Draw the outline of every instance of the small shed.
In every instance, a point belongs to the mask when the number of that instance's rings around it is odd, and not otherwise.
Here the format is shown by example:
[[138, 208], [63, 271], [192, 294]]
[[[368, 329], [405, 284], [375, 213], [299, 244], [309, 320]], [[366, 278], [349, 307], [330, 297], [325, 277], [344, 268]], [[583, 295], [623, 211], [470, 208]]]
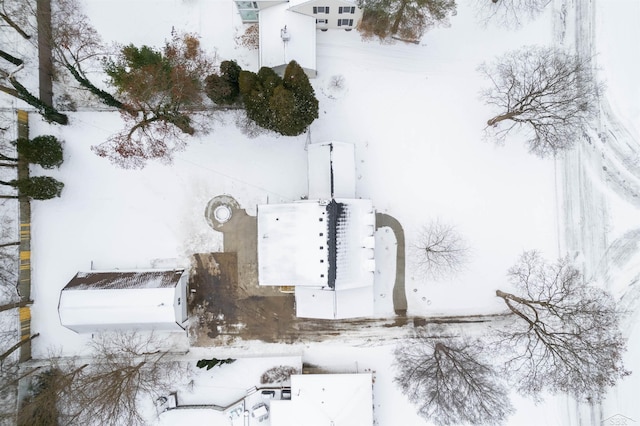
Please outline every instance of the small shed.
[[78, 272], [68, 284], [61, 291], [58, 308], [60, 320], [62, 325], [78, 333], [89, 333], [103, 331], [134, 330], [184, 331], [187, 318], [187, 295], [188, 273], [183, 269], [172, 270], [100, 271]]

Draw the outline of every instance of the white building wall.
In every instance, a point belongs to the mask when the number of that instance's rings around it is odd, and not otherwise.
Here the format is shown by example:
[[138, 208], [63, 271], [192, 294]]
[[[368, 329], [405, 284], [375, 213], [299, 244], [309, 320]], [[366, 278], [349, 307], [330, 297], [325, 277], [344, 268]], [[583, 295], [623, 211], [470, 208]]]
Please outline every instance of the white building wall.
[[[355, 3], [345, 0], [312, 0], [291, 7], [291, 10], [316, 18], [316, 27], [320, 29], [352, 29], [356, 27], [362, 16], [362, 12]], [[338, 20], [342, 20], [342, 25], [339, 25]], [[329, 13], [325, 13], [328, 7]]]

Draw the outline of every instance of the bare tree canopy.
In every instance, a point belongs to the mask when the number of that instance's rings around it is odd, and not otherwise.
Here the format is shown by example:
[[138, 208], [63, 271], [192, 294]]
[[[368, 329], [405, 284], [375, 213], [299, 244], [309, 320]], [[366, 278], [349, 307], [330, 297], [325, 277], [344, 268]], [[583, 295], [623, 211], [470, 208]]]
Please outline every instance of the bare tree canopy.
[[51, 32], [52, 60], [59, 70], [69, 74], [79, 84], [81, 88], [88, 91], [97, 97], [106, 105], [132, 113], [125, 105], [111, 94], [96, 86], [89, 78], [89, 73], [94, 70], [102, 71], [101, 59], [107, 54], [107, 50], [103, 44], [100, 36], [90, 22], [88, 17], [84, 14], [78, 0], [53, 0], [52, 5], [52, 19]]
[[35, 24], [34, 19], [35, 3], [28, 0], [0, 0], [0, 19], [18, 33], [19, 35], [25, 39], [30, 39], [35, 32]]
[[383, 40], [392, 37], [407, 41], [418, 42], [422, 37], [426, 30], [438, 24], [448, 24], [450, 16], [456, 15], [456, 5], [455, 0], [358, 0], [358, 6], [363, 9], [363, 16], [357, 28], [365, 39], [376, 36]]
[[172, 384], [178, 383], [186, 374], [185, 368], [178, 363], [162, 360], [167, 353], [159, 349], [159, 340], [152, 334], [142, 334], [135, 332], [119, 332], [97, 335], [90, 344], [94, 352], [91, 364], [79, 370], [77, 366], [70, 371], [78, 371], [61, 404], [61, 411], [65, 424], [87, 425], [91, 424], [110, 425], [122, 424], [131, 425], [144, 424], [144, 419], [138, 405], [141, 397], [156, 398], [169, 391]]
[[438, 425], [483, 424], [501, 424], [513, 411], [506, 389], [494, 369], [481, 359], [482, 345], [477, 341], [468, 341], [457, 339], [438, 340], [429, 337], [423, 332], [418, 332], [416, 336], [401, 343], [395, 351], [397, 373], [395, 380], [410, 401], [418, 406], [418, 413], [426, 419]]
[[419, 270], [426, 275], [435, 279], [447, 277], [459, 271], [468, 260], [470, 250], [466, 242], [454, 226], [444, 223], [439, 220], [433, 220], [422, 228], [412, 247], [414, 261]]
[[491, 23], [509, 28], [517, 28], [526, 22], [533, 20], [541, 14], [547, 5], [551, 4], [551, 0], [475, 0], [475, 4], [479, 19], [485, 26]]
[[491, 87], [481, 92], [482, 99], [496, 110], [496, 115], [487, 121], [487, 136], [501, 144], [513, 130], [521, 130], [525, 132], [530, 152], [542, 157], [556, 154], [573, 146], [597, 111], [599, 93], [601, 88], [593, 77], [590, 58], [582, 58], [554, 48], [538, 47], [526, 47], [519, 50], [510, 52], [498, 58], [490, 64], [482, 64], [478, 69], [491, 83]]
[[515, 385], [520, 393], [534, 396], [543, 390], [568, 393], [578, 398], [599, 401], [607, 389], [629, 373], [623, 366], [622, 357], [626, 344], [618, 329], [620, 314], [612, 297], [605, 291], [584, 282], [580, 273], [564, 258], [550, 265], [535, 251], [524, 252], [517, 264], [508, 271], [509, 280], [517, 290], [517, 295], [497, 290], [496, 294], [516, 317], [513, 326], [504, 331], [502, 343], [514, 352], [505, 365], [506, 371], [513, 376]]

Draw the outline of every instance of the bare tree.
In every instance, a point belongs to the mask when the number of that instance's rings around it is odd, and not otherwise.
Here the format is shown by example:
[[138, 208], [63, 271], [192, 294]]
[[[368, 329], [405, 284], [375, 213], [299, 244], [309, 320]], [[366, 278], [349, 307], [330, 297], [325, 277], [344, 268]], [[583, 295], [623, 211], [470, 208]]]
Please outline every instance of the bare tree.
[[185, 139], [186, 135], [170, 122], [162, 120], [150, 121], [145, 120], [141, 121], [126, 114], [122, 114], [125, 125], [122, 130], [109, 137], [107, 141], [91, 147], [92, 151], [101, 157], [106, 158], [120, 167], [130, 169], [140, 169], [144, 167], [148, 160], [157, 160], [164, 163], [171, 163], [174, 153], [184, 150], [187, 144]]
[[3, 200], [0, 203], [0, 305], [10, 304], [18, 301], [19, 298], [16, 287], [18, 283], [19, 263], [19, 245], [18, 206], [16, 201], [12, 200]]
[[20, 339], [20, 330], [14, 326], [18, 320], [18, 312], [15, 308], [11, 310], [3, 311], [0, 315], [0, 349], [0, 425], [11, 425], [15, 424], [15, 419], [18, 389], [18, 381], [33, 369], [21, 369], [19, 363], [19, 350], [25, 345], [29, 344], [33, 339], [37, 337], [37, 334], [25, 339]]
[[90, 344], [94, 354], [91, 364], [82, 370], [75, 378], [62, 404], [62, 415], [66, 423], [84, 425], [92, 424], [109, 425], [121, 424], [136, 425], [144, 423], [144, 418], [138, 406], [142, 397], [150, 397], [154, 399], [169, 392], [171, 385], [183, 379], [187, 370], [179, 363], [165, 360], [166, 352], [160, 348], [160, 342], [154, 334], [143, 334], [136, 332], [118, 332], [97, 335]]
[[[52, 16], [51, 35], [52, 59], [58, 70], [66, 72], [84, 89], [96, 96], [105, 104], [131, 114], [135, 114], [133, 110], [116, 98], [112, 94], [97, 86], [89, 79], [89, 72], [97, 70], [101, 71], [101, 59], [109, 53], [107, 48], [103, 44], [100, 36], [90, 22], [88, 18], [83, 12], [78, 0], [54, 0], [52, 4]], [[61, 71], [60, 75], [65, 75]]]
[[433, 339], [420, 330], [415, 336], [398, 345], [395, 351], [396, 382], [410, 401], [418, 406], [418, 414], [437, 425], [484, 424], [488, 423], [495, 424], [503, 423], [513, 411], [506, 389], [493, 367], [482, 359], [482, 344], [478, 341], [455, 339]]
[[439, 220], [433, 220], [422, 228], [412, 247], [414, 261], [421, 272], [435, 279], [442, 278], [449, 276], [460, 270], [468, 260], [470, 250], [467, 243], [454, 226], [444, 223]]
[[38, 368], [39, 371], [28, 378], [29, 384], [26, 394], [20, 402], [17, 417], [17, 426], [46, 425], [58, 425], [60, 418], [60, 405], [70, 391], [76, 379], [88, 365], [86, 364], [78, 366], [72, 365], [70, 361], [61, 363], [60, 360], [50, 359], [50, 364], [43, 369]]
[[486, 26], [491, 23], [509, 28], [518, 28], [525, 22], [533, 20], [540, 15], [551, 0], [475, 0], [475, 4], [478, 16], [481, 22]]
[[25, 39], [30, 39], [35, 31], [34, 22], [33, 3], [27, 0], [0, 0], [0, 18], [3, 21]]
[[450, 16], [456, 15], [456, 5], [455, 0], [359, 0], [358, 5], [363, 11], [363, 16], [357, 28], [365, 39], [377, 36], [382, 40], [393, 38], [413, 42], [419, 42], [426, 30], [438, 24], [448, 25]]
[[549, 265], [535, 250], [523, 253], [517, 264], [508, 271], [509, 279], [516, 290], [515, 294], [497, 290], [496, 295], [502, 299], [515, 318], [513, 326], [502, 332], [502, 343], [514, 353], [505, 363], [505, 370], [513, 377], [515, 386], [520, 393], [534, 396], [543, 390], [568, 393], [578, 398], [599, 401], [607, 389], [629, 373], [623, 366], [622, 357], [626, 344], [618, 329], [620, 314], [612, 297], [608, 292], [584, 282], [581, 273], [570, 264], [567, 257]]
[[491, 83], [491, 87], [482, 92], [481, 96], [485, 103], [495, 108], [498, 114], [487, 121], [486, 136], [502, 144], [512, 130], [523, 130], [527, 136], [530, 152], [542, 157], [556, 154], [572, 147], [575, 142], [583, 133], [589, 120], [596, 115], [600, 86], [593, 77], [590, 58], [582, 58], [554, 48], [536, 47], [526, 47], [519, 50], [510, 52], [500, 57], [492, 63], [480, 65], [479, 70]]

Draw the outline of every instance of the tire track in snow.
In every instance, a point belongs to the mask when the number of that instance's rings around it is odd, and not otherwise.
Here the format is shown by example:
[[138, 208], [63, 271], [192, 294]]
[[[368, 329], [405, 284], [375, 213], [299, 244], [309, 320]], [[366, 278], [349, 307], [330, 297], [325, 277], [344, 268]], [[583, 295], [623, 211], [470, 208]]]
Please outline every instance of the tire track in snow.
[[[632, 229], [610, 244], [607, 240], [607, 221], [609, 216], [608, 198], [613, 191], [633, 207], [640, 207], [640, 146], [637, 135], [631, 133], [614, 112], [606, 95], [601, 101], [599, 119], [592, 130], [587, 133], [576, 149], [567, 154], [562, 164], [563, 168], [564, 211], [566, 247], [569, 251], [581, 254], [586, 277], [598, 277], [610, 288], [624, 289], [619, 306], [625, 313], [622, 319], [621, 330], [624, 336], [630, 336], [640, 312], [640, 229]], [[576, 52], [583, 57], [595, 58], [596, 38], [595, 2], [609, 0], [572, 0], [575, 26], [574, 40]], [[601, 404], [585, 404], [568, 402], [570, 411], [575, 413], [577, 424], [599, 426], [604, 419], [605, 406]], [[569, 0], [561, 0], [560, 15], [556, 21], [565, 24], [554, 28], [557, 43], [564, 44], [567, 34], [567, 7]]]

